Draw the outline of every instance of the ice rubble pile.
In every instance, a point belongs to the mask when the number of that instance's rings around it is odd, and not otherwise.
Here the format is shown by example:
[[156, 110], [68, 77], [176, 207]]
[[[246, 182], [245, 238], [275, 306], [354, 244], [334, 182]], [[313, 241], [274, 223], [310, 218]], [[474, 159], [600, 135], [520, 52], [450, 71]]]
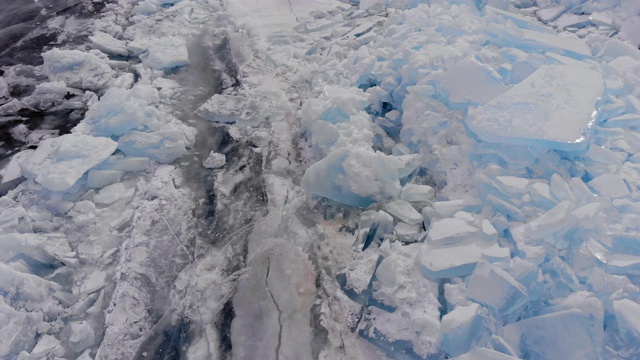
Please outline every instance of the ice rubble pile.
[[[386, 8], [375, 2], [368, 9], [349, 11], [350, 20], [359, 24], [357, 33], [333, 31], [306, 53], [317, 65], [317, 72], [336, 75], [336, 86], [326, 86], [318, 98], [305, 101], [300, 114], [309, 141], [320, 160], [307, 169], [301, 184], [308, 192], [350, 205], [368, 208], [360, 218], [354, 259], [337, 278], [346, 295], [354, 302], [354, 331], [394, 356], [402, 354], [420, 358], [445, 354], [462, 359], [567, 359], [632, 358], [640, 356], [639, 310], [640, 240], [640, 169], [638, 165], [640, 112], [640, 50], [622, 34], [607, 38], [597, 20], [590, 19], [582, 39], [569, 32], [559, 33], [532, 18], [520, 15], [507, 2], [489, 1], [498, 7], [476, 7], [475, 1], [435, 2], [404, 8]], [[602, 2], [586, 1], [581, 9], [591, 11], [593, 18], [613, 10], [633, 24], [640, 10], [629, 2], [621, 2], [619, 9]], [[321, 31], [325, 17], [299, 31]], [[563, 14], [574, 15], [578, 10], [563, 2]]]
[[[15, 154], [1, 172], [3, 182], [24, 177], [31, 179], [0, 199], [0, 246], [3, 250], [0, 260], [0, 315], [3, 325], [0, 331], [0, 358], [26, 359], [64, 357], [89, 358], [99, 340], [106, 336], [97, 324], [104, 324], [111, 278], [115, 272], [112, 262], [123, 239], [120, 232], [135, 216], [131, 203], [138, 186], [146, 186], [145, 192], [154, 196], [176, 197], [174, 184], [180, 181], [169, 166], [159, 166], [152, 184], [137, 183], [137, 177], [125, 175], [155, 168], [152, 162], [169, 163], [186, 154], [195, 141], [195, 129], [186, 126], [167, 111], [166, 105], [179, 86], [175, 81], [164, 78], [165, 72], [187, 64], [186, 43], [174, 30], [174, 37], [139, 35], [134, 31], [126, 36], [117, 24], [109, 20], [96, 23], [101, 30], [90, 37], [96, 50], [87, 51], [55, 49], [43, 53], [43, 67], [15, 66], [7, 69], [0, 81], [0, 115], [6, 120], [20, 119], [20, 111], [52, 113], [78, 110], [69, 116], [69, 121], [76, 121], [88, 109], [82, 121], [68, 134], [56, 138], [57, 132], [31, 131], [23, 124], [11, 129], [11, 135], [29, 146], [39, 146]], [[139, 56], [142, 64], [130, 66], [122, 57]], [[165, 1], [158, 4], [178, 3]], [[155, 216], [165, 216], [155, 211]]]

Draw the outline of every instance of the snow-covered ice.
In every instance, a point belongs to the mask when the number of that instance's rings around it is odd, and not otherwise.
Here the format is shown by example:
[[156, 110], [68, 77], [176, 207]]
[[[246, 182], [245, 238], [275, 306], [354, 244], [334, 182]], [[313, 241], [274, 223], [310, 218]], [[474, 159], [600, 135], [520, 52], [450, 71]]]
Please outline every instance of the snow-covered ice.
[[113, 78], [115, 73], [105, 61], [95, 55], [77, 50], [69, 50], [53, 49], [42, 54], [44, 61], [44, 68], [47, 74], [52, 81], [64, 81], [67, 86], [82, 89], [90, 90], [94, 91], [103, 89], [109, 85]]

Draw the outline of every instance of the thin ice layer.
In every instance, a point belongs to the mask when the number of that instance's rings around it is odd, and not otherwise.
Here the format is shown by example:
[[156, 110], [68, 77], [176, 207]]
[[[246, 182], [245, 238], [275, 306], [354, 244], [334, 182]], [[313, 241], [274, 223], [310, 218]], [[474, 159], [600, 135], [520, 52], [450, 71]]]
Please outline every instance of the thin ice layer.
[[516, 144], [567, 150], [580, 149], [586, 146], [586, 131], [592, 123], [596, 102], [605, 88], [601, 73], [586, 67], [577, 67], [562, 65], [544, 65], [523, 81], [492, 101], [471, 111], [466, 119], [467, 126], [481, 139], [487, 142]]

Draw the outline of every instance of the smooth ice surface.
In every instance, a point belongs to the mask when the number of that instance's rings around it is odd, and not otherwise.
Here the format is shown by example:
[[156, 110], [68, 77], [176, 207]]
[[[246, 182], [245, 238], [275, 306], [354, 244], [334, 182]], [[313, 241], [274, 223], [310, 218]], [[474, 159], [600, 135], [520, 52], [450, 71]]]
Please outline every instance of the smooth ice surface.
[[560, 65], [544, 65], [523, 81], [488, 103], [470, 111], [466, 119], [467, 126], [482, 140], [493, 143], [502, 143], [526, 145], [559, 149], [580, 149], [586, 146], [586, 133], [593, 122], [596, 102], [604, 90], [604, 82], [600, 73], [587, 67]]
[[519, 356], [523, 358], [557, 360], [574, 358], [577, 359], [600, 359], [599, 343], [588, 327], [588, 317], [581, 311], [573, 309], [531, 318], [506, 325], [503, 329], [504, 339], [517, 351]]
[[70, 50], [52, 49], [42, 54], [44, 61], [44, 68], [47, 74], [52, 81], [64, 81], [67, 86], [94, 91], [103, 89], [108, 86], [114, 76], [114, 72], [105, 61], [92, 54], [76, 50]]
[[117, 149], [117, 143], [109, 138], [99, 138], [87, 135], [68, 134], [55, 138], [42, 141], [34, 153], [20, 164], [23, 176], [33, 179], [46, 188], [52, 191], [65, 191], [75, 184], [85, 172], [106, 159]]
[[616, 319], [621, 336], [628, 342], [637, 342], [640, 337], [640, 321], [638, 317], [640, 313], [640, 305], [628, 299], [619, 300], [613, 301], [613, 307]]

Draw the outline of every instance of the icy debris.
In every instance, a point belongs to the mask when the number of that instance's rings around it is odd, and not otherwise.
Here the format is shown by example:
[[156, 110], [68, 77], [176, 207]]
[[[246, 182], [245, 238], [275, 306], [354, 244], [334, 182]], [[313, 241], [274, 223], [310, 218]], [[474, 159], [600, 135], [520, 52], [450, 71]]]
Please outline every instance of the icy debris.
[[112, 80], [115, 74], [105, 61], [94, 55], [76, 50], [70, 50], [52, 49], [42, 54], [44, 61], [43, 67], [52, 81], [64, 81], [67, 86], [82, 89], [96, 91], [106, 88]]
[[88, 172], [87, 181], [87, 186], [94, 189], [103, 187], [121, 181], [125, 173], [123, 171], [111, 170], [107, 170], [93, 169]]
[[167, 36], [162, 38], [155, 38], [137, 39], [128, 43], [127, 47], [134, 55], [138, 55], [144, 65], [156, 70], [167, 70], [178, 67], [181, 67], [189, 64], [189, 58], [185, 40], [179, 37], [173, 36]]
[[245, 107], [248, 102], [248, 99], [242, 96], [232, 95], [224, 95], [216, 94], [196, 110], [196, 113], [200, 116], [213, 122], [228, 123], [236, 122], [244, 110]]
[[23, 176], [34, 180], [51, 191], [65, 191], [75, 184], [85, 172], [109, 157], [116, 149], [117, 143], [107, 138], [99, 138], [87, 135], [69, 134], [55, 138], [42, 141], [34, 153], [20, 164]]
[[604, 90], [604, 82], [600, 73], [587, 67], [575, 67], [560, 65], [545, 65], [523, 81], [488, 103], [470, 111], [466, 121], [471, 130], [483, 140], [489, 142], [527, 145], [567, 150], [586, 148], [586, 131], [591, 126], [596, 102]]
[[92, 41], [94, 47], [99, 50], [107, 54], [121, 56], [127, 56], [129, 53], [126, 47], [126, 42], [119, 40], [108, 34], [103, 32], [96, 32], [88, 38]]
[[226, 156], [223, 154], [217, 153], [213, 151], [211, 151], [208, 156], [203, 162], [203, 166], [208, 169], [215, 169], [223, 167], [226, 163]]
[[486, 243], [484, 240], [480, 239], [474, 242], [440, 246], [426, 245], [422, 245], [418, 259], [419, 263], [427, 276], [434, 278], [452, 278], [470, 275], [473, 271], [478, 261], [485, 260], [492, 262], [505, 260], [510, 258], [510, 249], [501, 247], [496, 243]]

